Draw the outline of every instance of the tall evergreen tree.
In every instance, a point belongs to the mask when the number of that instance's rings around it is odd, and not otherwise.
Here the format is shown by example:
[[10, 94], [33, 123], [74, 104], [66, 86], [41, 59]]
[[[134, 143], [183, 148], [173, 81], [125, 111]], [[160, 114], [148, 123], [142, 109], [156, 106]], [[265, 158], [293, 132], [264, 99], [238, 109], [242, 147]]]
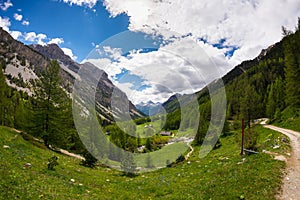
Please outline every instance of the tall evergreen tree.
[[256, 91], [254, 87], [255, 86], [250, 85], [250, 83], [249, 83], [245, 86], [244, 91], [244, 95], [242, 98], [240, 103], [241, 111], [244, 117], [248, 127], [250, 128], [250, 123], [257, 115], [258, 110], [257, 109], [260, 102], [259, 100], [259, 96]]
[[270, 87], [270, 91], [268, 97], [266, 108], [266, 113], [269, 118], [273, 118], [276, 111], [276, 105], [274, 91], [274, 87], [273, 83]]
[[0, 125], [4, 125], [4, 116], [5, 102], [6, 98], [5, 94], [6, 88], [5, 78], [4, 74], [2, 70], [2, 66], [0, 64]]
[[300, 106], [300, 86], [299, 88], [300, 80], [300, 55], [299, 57], [300, 45], [299, 36], [300, 32], [298, 31], [297, 31], [294, 36], [293, 34], [285, 44], [284, 52], [285, 56], [285, 66], [286, 88], [286, 100], [287, 106], [298, 107]]
[[4, 66], [1, 62], [0, 69], [0, 125], [11, 126], [13, 126], [13, 119], [11, 114], [12, 104], [9, 99], [9, 98], [11, 95], [11, 90], [7, 85], [5, 76], [2, 70]]
[[59, 74], [60, 69], [59, 65], [57, 61], [51, 61], [44, 72], [39, 80], [35, 82], [35, 87], [34, 94], [35, 100], [34, 111], [34, 117], [35, 125], [34, 129], [35, 134], [43, 138], [45, 145], [49, 147], [49, 144], [56, 145], [61, 147], [65, 144], [67, 139], [66, 135], [70, 126], [70, 120], [72, 119], [71, 112], [71, 104], [66, 92], [62, 89], [61, 84], [61, 80]]
[[266, 108], [266, 112], [268, 117], [273, 119], [276, 112], [277, 111], [281, 111], [284, 109], [285, 105], [285, 90], [284, 92], [285, 87], [284, 83], [281, 78], [278, 78], [274, 83], [270, 85], [270, 90], [268, 96]]

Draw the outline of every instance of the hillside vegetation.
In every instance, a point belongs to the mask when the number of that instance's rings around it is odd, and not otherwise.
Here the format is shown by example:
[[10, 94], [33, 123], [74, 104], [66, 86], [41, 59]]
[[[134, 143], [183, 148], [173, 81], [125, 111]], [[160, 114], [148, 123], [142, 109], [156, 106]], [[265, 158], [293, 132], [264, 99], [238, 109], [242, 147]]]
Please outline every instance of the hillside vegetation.
[[[164, 169], [131, 177], [124, 176], [121, 172], [100, 166], [93, 169], [81, 166], [79, 160], [52, 152], [42, 146], [38, 147], [23, 139], [21, 135], [10, 128], [0, 126], [0, 172], [1, 176], [0, 183], [0, 199], [163, 199], [259, 199], [263, 197], [274, 198], [281, 185], [282, 170], [285, 166], [284, 162], [274, 160], [270, 155], [264, 154], [250, 155], [243, 159], [240, 155], [238, 131], [227, 137], [220, 139], [223, 145], [218, 149], [212, 152], [205, 158], [200, 160], [198, 156], [199, 148], [196, 148], [189, 160]], [[281, 143], [283, 136], [276, 132], [266, 130], [259, 126], [255, 128], [260, 133], [257, 145], [260, 150], [264, 149], [271, 150], [274, 145], [281, 144], [277, 152], [284, 153], [289, 152], [289, 146], [285, 143]], [[52, 170], [47, 169], [48, 159], [57, 155], [59, 165]]]
[[[300, 100], [300, 53], [300, 17], [295, 32], [287, 31], [283, 26], [283, 40], [277, 43], [265, 50], [256, 58], [252, 60], [244, 62], [236, 67], [226, 75], [222, 79], [225, 85], [227, 101], [227, 120], [240, 120], [244, 118], [247, 126], [250, 127], [251, 122], [255, 119], [266, 117], [270, 118], [271, 122], [287, 128], [291, 128], [295, 130], [299, 130]], [[198, 97], [200, 116], [200, 125], [196, 138], [195, 144], [201, 144], [206, 133], [211, 119], [211, 103], [208, 88], [205, 88], [197, 93]], [[167, 129], [175, 127], [179, 127], [180, 122], [180, 108], [174, 109], [174, 106], [178, 100], [176, 99], [169, 102], [166, 107], [172, 107], [173, 112], [168, 115], [166, 126], [163, 128]], [[214, 83], [209, 87], [214, 88]]]

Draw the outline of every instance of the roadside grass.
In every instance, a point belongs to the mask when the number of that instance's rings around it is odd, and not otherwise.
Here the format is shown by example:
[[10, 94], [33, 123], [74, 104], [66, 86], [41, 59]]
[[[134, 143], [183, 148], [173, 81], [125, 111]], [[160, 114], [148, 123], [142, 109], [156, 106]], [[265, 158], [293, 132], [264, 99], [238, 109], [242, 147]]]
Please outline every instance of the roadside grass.
[[255, 126], [255, 130], [260, 133], [258, 139], [258, 147], [260, 151], [265, 150], [277, 153], [284, 154], [291, 152], [290, 140], [287, 136], [280, 133], [276, 131], [264, 128], [260, 125], [256, 125], [258, 126]]
[[280, 127], [289, 129], [300, 132], [300, 109], [298, 109], [289, 107], [283, 111], [280, 115], [280, 120], [276, 120], [273, 124]]
[[[270, 155], [262, 154], [247, 156], [243, 158], [239, 155], [240, 149], [236, 134], [221, 139], [222, 146], [218, 149], [211, 152], [204, 159], [199, 159], [198, 153], [201, 147], [194, 147], [195, 150], [189, 160], [179, 164], [152, 172], [140, 174], [134, 177], [128, 177], [117, 171], [109, 168], [97, 167], [94, 169], [87, 168], [79, 165], [79, 160], [62, 155], [34, 146], [29, 142], [24, 140], [19, 134], [5, 127], [0, 127], [0, 199], [198, 199], [275, 199], [275, 195], [280, 188], [282, 175], [282, 169], [286, 166], [284, 162], [274, 160]], [[53, 172], [47, 169], [48, 158], [54, 155], [59, 157], [58, 164]], [[267, 130], [262, 130], [262, 137], [259, 141], [264, 142], [266, 138], [270, 138], [274, 143], [277, 138], [275, 134], [270, 137], [271, 131]], [[26, 167], [25, 163], [30, 163], [32, 167]], [[3, 148], [4, 144], [11, 148]], [[283, 150], [279, 148], [278, 151]]]

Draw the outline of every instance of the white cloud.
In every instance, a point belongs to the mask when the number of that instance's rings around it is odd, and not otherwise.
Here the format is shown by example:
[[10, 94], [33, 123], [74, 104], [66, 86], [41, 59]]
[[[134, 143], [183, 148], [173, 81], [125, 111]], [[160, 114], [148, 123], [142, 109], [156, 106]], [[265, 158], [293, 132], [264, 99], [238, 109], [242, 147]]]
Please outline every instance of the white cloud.
[[[118, 63], [113, 63], [105, 67], [105, 71], [111, 74], [118, 72], [123, 68], [129, 69], [133, 73], [144, 78], [150, 82], [154, 80], [157, 82], [149, 84], [153, 87], [140, 91], [136, 91], [132, 90], [130, 84], [122, 84], [119, 86], [129, 93], [136, 93], [131, 98], [135, 103], [141, 100], [158, 99], [163, 99], [171, 94], [167, 90], [163, 91], [159, 85], [167, 86], [171, 91], [183, 93], [189, 90], [199, 89], [205, 81], [206, 84], [214, 79], [223, 75], [235, 66], [245, 60], [251, 59], [257, 56], [265, 48], [277, 42], [282, 38], [281, 31], [281, 26], [285, 26], [289, 29], [294, 29], [299, 16], [300, 4], [300, 0], [278, 0], [275, 2], [268, 0], [225, 0], [221, 1], [201, 0], [174, 0], [170, 1], [164, 0], [104, 0], [104, 4], [112, 17], [125, 13], [129, 16], [129, 30], [136, 32], [140, 31], [149, 34], [161, 35], [166, 39], [172, 42], [163, 46], [156, 52], [145, 53], [141, 54], [137, 52], [131, 55], [131, 59], [125, 57], [121, 57]], [[200, 49], [196, 50], [191, 48], [191, 43], [196, 43]], [[229, 56], [224, 56], [233, 48], [235, 48], [234, 54]], [[191, 65], [183, 61], [181, 57], [185, 58], [193, 64]], [[215, 70], [208, 65], [213, 63], [218, 67]], [[174, 81], [179, 79], [181, 77], [182, 81]], [[199, 81], [199, 74], [202, 76]], [[158, 90], [162, 93], [154, 92]]]
[[16, 13], [14, 15], [14, 19], [18, 21], [21, 21], [23, 18], [24, 17], [20, 14]]
[[[63, 38], [48, 38], [46, 34], [40, 33], [38, 34], [34, 32], [23, 33], [23, 34], [19, 31], [10, 31], [9, 27], [11, 26], [11, 23], [9, 18], [2, 18], [0, 15], [0, 27], [1, 27], [11, 35], [15, 40], [19, 40], [35, 44], [43, 45], [44, 46], [51, 43], [60, 44], [64, 43], [64, 42]], [[76, 58], [78, 57], [74, 56], [71, 49], [63, 48], [63, 52], [64, 51], [66, 55], [68, 55], [74, 60], [78, 59]]]
[[94, 7], [96, 5], [97, 1], [98, 0], [63, 0], [64, 3], [69, 3], [67, 4], [74, 5], [72, 4], [76, 5], [81, 6], [86, 6], [90, 8]]
[[12, 37], [16, 40], [17, 40], [22, 37], [22, 33], [19, 31], [11, 31], [10, 33]]
[[121, 57], [122, 53], [122, 49], [118, 48], [112, 48], [109, 46], [104, 46], [103, 49], [106, 54], [111, 58], [115, 60], [119, 59]]
[[[198, 91], [216, 78], [225, 73], [229, 64], [225, 60], [224, 51], [209, 46], [207, 49], [215, 55], [214, 57], [208, 57], [207, 53], [203, 50], [208, 44], [198, 44], [191, 40], [186, 38], [159, 48], [158, 51], [154, 51], [146, 53], [141, 53], [141, 51], [133, 51], [127, 56], [120, 56], [115, 62], [108, 54], [107, 58], [84, 60], [92, 63], [109, 74], [115, 84], [124, 91], [132, 102], [137, 103], [144, 101], [165, 101], [172, 95], [177, 93], [184, 94], [190, 94]], [[139, 76], [143, 82], [136, 85], [123, 80], [128, 80], [128, 77], [119, 77], [123, 69], [129, 70], [131, 75]], [[137, 86], [141, 86], [143, 85], [151, 86], [141, 91], [138, 91]], [[224, 69], [215, 67], [213, 63], [217, 63], [225, 67]], [[114, 51], [111, 47], [108, 51]], [[101, 51], [98, 55], [102, 56]], [[119, 74], [118, 78], [115, 77]]]
[[48, 43], [49, 44], [60, 44], [64, 43], [64, 42], [63, 38], [55, 38], [51, 39]]
[[0, 6], [1, 10], [6, 11], [8, 8], [13, 6], [13, 5], [10, 0], [7, 1], [2, 3], [1, 1]]
[[67, 48], [61, 48], [65, 54], [71, 57], [71, 60], [72, 58], [75, 62], [77, 58], [78, 57], [74, 55], [71, 49]]
[[199, 38], [206, 38], [210, 44], [217, 43], [222, 39], [226, 39], [225, 45], [235, 46], [239, 47], [232, 59], [232, 63], [240, 62], [244, 60], [253, 58], [259, 54], [262, 48], [265, 48], [281, 39], [281, 26], [285, 26], [292, 30], [297, 22], [297, 17], [299, 16], [300, 4], [300, 0], [278, 0], [275, 2], [268, 0], [243, 0], [245, 1], [235, 0], [214, 1], [208, 0], [184, 0], [161, 1], [143, 0], [104, 0], [104, 3], [112, 16], [116, 16], [122, 13], [126, 13], [130, 18], [130, 22], [129, 29], [133, 31], [142, 31], [146, 33], [151, 33], [155, 32], [163, 35], [166, 37], [170, 36], [170, 32], [175, 32], [181, 35], [191, 34], [194, 39]]
[[31, 23], [30, 22], [26, 20], [25, 19], [22, 23], [22, 25], [27, 26]]
[[37, 34], [34, 32], [28, 32], [30, 33], [26, 33], [22, 36], [24, 36], [25, 41], [36, 43], [40, 45], [44, 45], [43, 46], [47, 44], [43, 41], [47, 39], [47, 36], [44, 34]]
[[3, 19], [0, 15], [0, 27], [1, 27], [4, 29], [2, 30], [9, 31], [9, 27], [11, 24], [9, 18], [4, 17]]

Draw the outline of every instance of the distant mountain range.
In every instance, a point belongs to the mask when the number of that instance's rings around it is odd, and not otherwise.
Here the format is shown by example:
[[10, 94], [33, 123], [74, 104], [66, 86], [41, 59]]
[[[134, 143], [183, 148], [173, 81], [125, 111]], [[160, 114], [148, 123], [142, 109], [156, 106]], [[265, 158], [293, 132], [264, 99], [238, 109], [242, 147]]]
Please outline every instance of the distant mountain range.
[[136, 108], [128, 99], [125, 93], [115, 86], [109, 79], [107, 73], [100, 69], [90, 63], [79, 64], [74, 61], [68, 56], [55, 44], [50, 44], [46, 46], [36, 45], [31, 45], [27, 46], [20, 42], [13, 39], [9, 33], [0, 28], [0, 58], [6, 60], [7, 68], [5, 69], [5, 73], [8, 79], [7, 83], [12, 87], [28, 92], [31, 90], [30, 80], [42, 76], [42, 73], [51, 60], [56, 60], [60, 63], [61, 70], [60, 74], [63, 81], [63, 86], [68, 92], [72, 92], [74, 82], [78, 76], [78, 71], [83, 68], [91, 73], [87, 74], [92, 74], [93, 70], [99, 70], [103, 73], [101, 78], [98, 83], [95, 101], [96, 109], [99, 116], [103, 119], [108, 121], [112, 121], [122, 115], [121, 111], [112, 111], [111, 100], [113, 93], [117, 94], [120, 99], [129, 104], [128, 106], [131, 118], [136, 118], [146, 116]]
[[151, 101], [147, 101], [149, 102], [142, 102], [136, 105], [136, 108], [140, 110], [143, 113], [148, 116], [151, 116], [156, 114], [160, 112], [162, 108], [162, 104], [158, 102], [159, 103], [155, 103]]

